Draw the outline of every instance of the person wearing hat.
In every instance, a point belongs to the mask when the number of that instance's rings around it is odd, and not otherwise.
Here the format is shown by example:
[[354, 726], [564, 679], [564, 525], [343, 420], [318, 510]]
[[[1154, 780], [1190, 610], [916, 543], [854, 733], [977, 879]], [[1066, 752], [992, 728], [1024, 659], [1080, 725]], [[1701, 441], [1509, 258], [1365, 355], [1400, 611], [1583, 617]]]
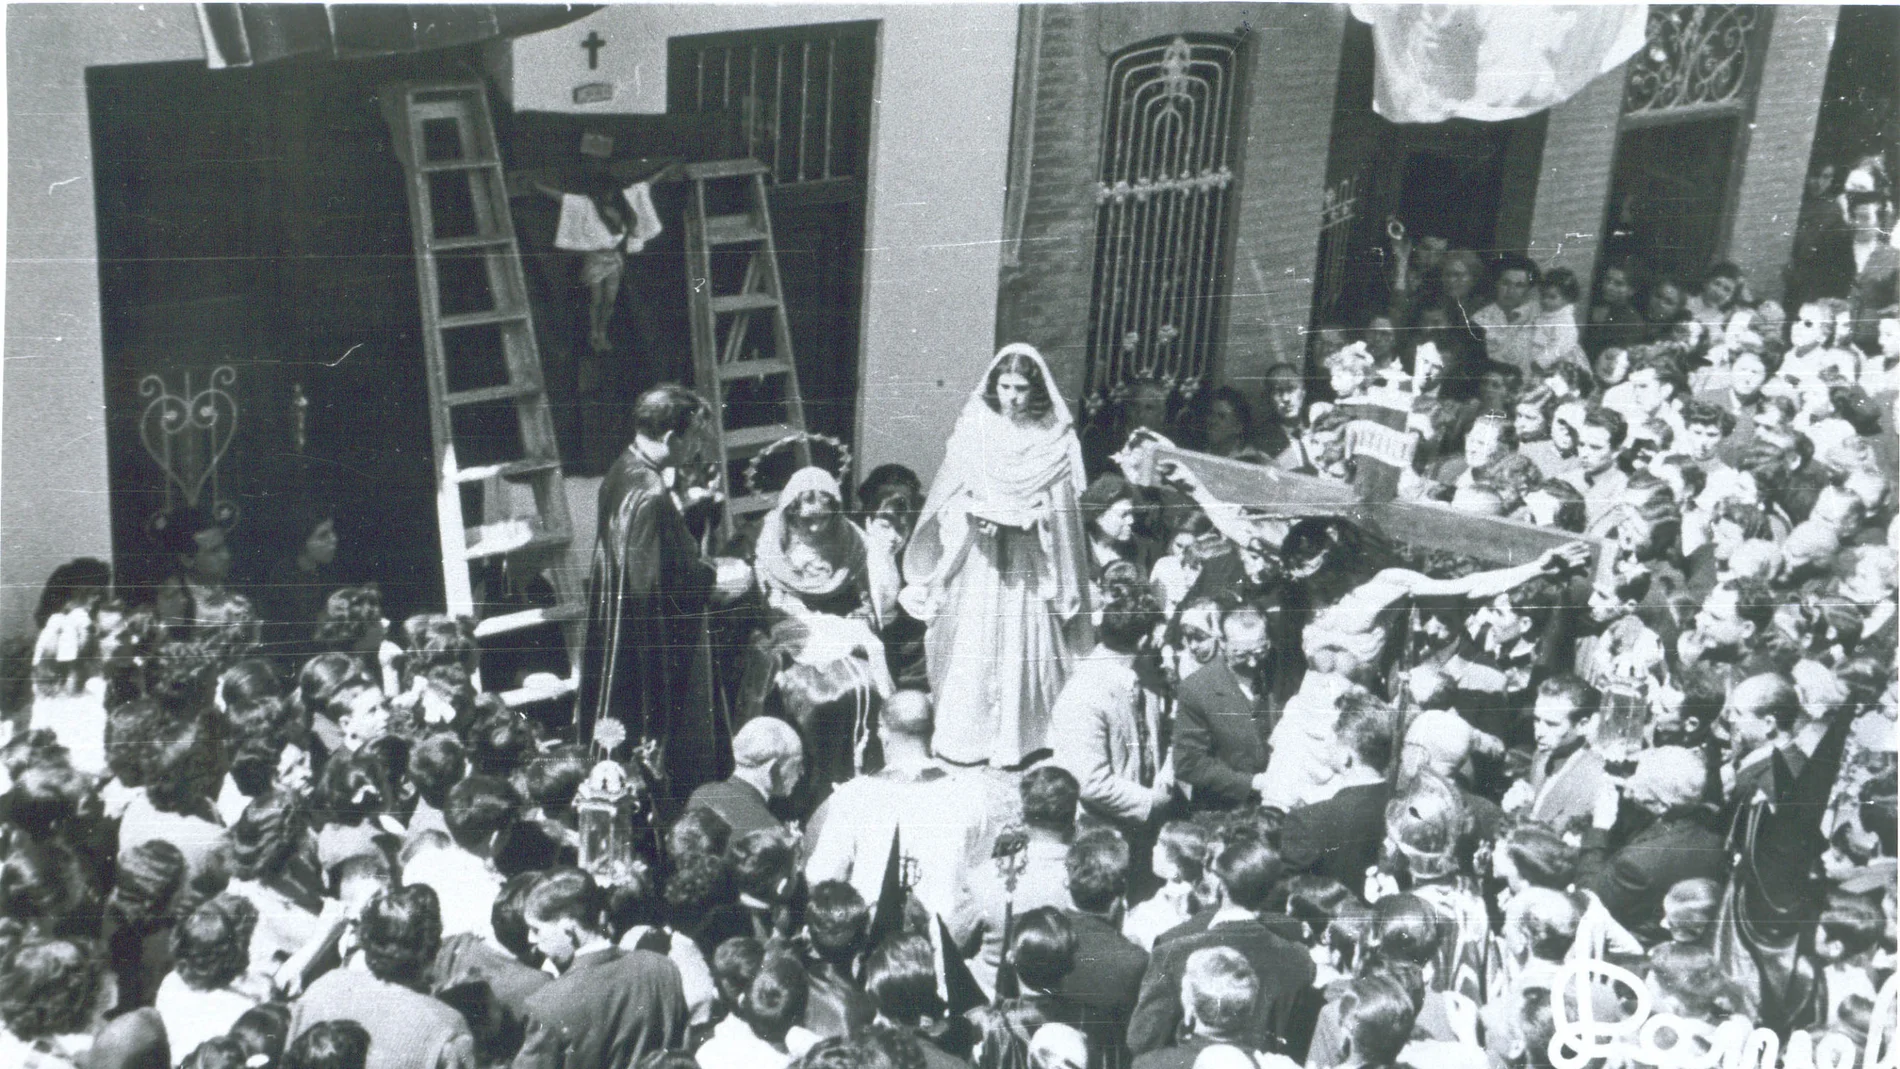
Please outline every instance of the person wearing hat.
[[753, 719], [740, 728], [733, 738], [734, 772], [728, 779], [702, 785], [691, 794], [687, 808], [706, 807], [723, 817], [731, 827], [734, 840], [756, 830], [783, 830], [784, 824], [768, 809], [771, 801], [791, 795], [803, 772], [803, 744], [795, 729], [783, 720], [767, 716]]
[[[1579, 868], [1579, 886], [1595, 893], [1615, 919], [1649, 945], [1668, 937], [1662, 926], [1664, 898], [1671, 887], [1684, 880], [1703, 878], [1721, 881], [1724, 877], [1725, 854], [1722, 834], [1716, 829], [1714, 814], [1700, 803], [1708, 773], [1702, 755], [1685, 747], [1658, 747], [1643, 752], [1627, 780], [1606, 779], [1597, 798], [1590, 829], [1585, 833]], [[1652, 824], [1620, 843], [1611, 841], [1625, 800], [1655, 817]]]

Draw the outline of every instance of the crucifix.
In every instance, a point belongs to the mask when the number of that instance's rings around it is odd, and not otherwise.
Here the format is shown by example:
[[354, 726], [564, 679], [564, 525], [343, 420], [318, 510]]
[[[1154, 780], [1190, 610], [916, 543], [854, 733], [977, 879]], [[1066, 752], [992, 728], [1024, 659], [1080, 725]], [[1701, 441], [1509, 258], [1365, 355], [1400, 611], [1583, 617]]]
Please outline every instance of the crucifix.
[[598, 59], [600, 50], [605, 47], [607, 41], [595, 31], [592, 30], [579, 46], [588, 52], [588, 65], [590, 70], [598, 68]]

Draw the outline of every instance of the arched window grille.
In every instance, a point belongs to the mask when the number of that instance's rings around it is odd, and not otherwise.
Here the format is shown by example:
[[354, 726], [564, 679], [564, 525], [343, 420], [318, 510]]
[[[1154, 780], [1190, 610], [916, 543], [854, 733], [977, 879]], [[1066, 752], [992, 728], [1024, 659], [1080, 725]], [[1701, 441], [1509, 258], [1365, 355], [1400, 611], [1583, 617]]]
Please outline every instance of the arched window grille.
[[1237, 152], [1241, 37], [1189, 33], [1151, 40], [1120, 51], [1109, 63], [1101, 171], [1096, 191], [1098, 219], [1089, 344], [1088, 387], [1102, 394], [1134, 379], [1204, 379], [1209, 373], [1217, 328], [1216, 315], [1235, 190], [1233, 166]]

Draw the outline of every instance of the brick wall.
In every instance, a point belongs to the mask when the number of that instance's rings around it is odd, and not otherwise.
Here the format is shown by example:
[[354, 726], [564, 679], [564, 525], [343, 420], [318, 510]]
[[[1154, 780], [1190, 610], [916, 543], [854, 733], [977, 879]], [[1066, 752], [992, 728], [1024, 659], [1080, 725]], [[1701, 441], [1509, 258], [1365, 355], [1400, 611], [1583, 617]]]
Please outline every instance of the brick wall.
[[1131, 44], [1166, 33], [1233, 32], [1244, 23], [1253, 35], [1235, 237], [1219, 360], [1226, 379], [1246, 384], [1276, 359], [1297, 358], [1310, 305], [1319, 212], [1345, 12], [1336, 6], [1261, 4], [1119, 4], [1115, 5], [1048, 5], [1026, 10], [1018, 47], [1035, 48], [1033, 107], [1017, 119], [1032, 122], [1028, 137], [1017, 131], [1016, 147], [1029, 146], [1031, 162], [1015, 263], [1001, 268], [997, 320], [997, 341], [1027, 341], [1043, 349], [1065, 394], [1079, 392], [1085, 369], [1096, 213], [1093, 190], [1099, 166], [1103, 97], [1108, 56]]
[[1578, 94], [1550, 111], [1527, 253], [1545, 268], [1562, 266], [1574, 270], [1587, 288], [1592, 283], [1609, 189], [1626, 69], [1621, 66], [1593, 80]]
[[1770, 33], [1728, 248], [1728, 257], [1742, 268], [1757, 298], [1781, 297], [1783, 268], [1788, 262], [1838, 16], [1838, 6], [1777, 8]]

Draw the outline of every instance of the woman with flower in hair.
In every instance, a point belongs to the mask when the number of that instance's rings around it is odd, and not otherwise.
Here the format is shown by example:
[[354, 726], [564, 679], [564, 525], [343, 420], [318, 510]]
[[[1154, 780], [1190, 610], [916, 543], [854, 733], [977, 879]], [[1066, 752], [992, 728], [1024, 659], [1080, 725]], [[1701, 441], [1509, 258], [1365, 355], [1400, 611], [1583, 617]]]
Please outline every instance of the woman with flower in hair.
[[1050, 714], [1076, 652], [1090, 646], [1088, 545], [1078, 502], [1086, 483], [1073, 421], [1039, 352], [1029, 345], [1013, 344], [997, 353], [964, 407], [905, 557], [905, 608], [930, 626], [926, 641], [930, 683], [936, 702], [935, 753], [955, 763], [1011, 766], [1044, 746]]
[[251, 902], [232, 894], [221, 894], [203, 903], [173, 930], [174, 970], [160, 986], [154, 1003], [171, 1044], [174, 1064], [179, 1064], [203, 1042], [225, 1034], [233, 1024], [262, 999], [241, 985], [249, 962], [249, 944], [259, 916]]

